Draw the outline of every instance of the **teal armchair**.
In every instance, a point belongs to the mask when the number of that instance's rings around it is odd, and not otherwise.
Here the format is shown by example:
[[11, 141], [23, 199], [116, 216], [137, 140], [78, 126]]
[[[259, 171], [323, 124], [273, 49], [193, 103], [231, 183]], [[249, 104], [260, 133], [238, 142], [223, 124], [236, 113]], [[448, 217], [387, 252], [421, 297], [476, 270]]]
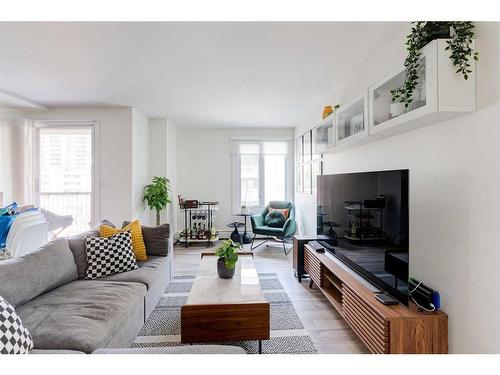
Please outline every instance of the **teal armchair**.
[[[286, 255], [289, 253], [286, 251], [285, 242], [292, 238], [296, 231], [295, 211], [294, 206], [291, 202], [285, 201], [270, 201], [263, 211], [257, 214], [251, 216], [251, 221], [252, 231], [254, 235], [251, 246], [252, 251], [254, 248], [254, 242], [257, 235], [261, 235], [266, 236], [266, 240], [255, 247], [256, 248], [265, 243], [271, 236], [283, 243], [283, 249]], [[283, 209], [289, 209], [289, 213], [288, 218], [281, 228], [267, 226], [265, 223], [265, 217], [268, 212], [268, 207]]]

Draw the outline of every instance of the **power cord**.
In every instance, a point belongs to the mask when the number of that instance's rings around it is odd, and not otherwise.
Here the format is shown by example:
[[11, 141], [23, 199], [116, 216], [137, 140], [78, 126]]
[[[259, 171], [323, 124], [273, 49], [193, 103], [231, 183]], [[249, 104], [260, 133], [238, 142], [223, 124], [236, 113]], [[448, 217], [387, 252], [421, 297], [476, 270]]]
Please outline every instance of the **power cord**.
[[413, 290], [409, 291], [409, 296], [411, 299], [417, 306], [418, 307], [428, 312], [432, 312], [436, 311], [436, 310], [435, 306], [431, 303], [430, 302], [430, 307], [433, 309], [428, 309], [422, 306], [413, 298], [412, 293], [416, 291], [420, 286], [422, 283], [422, 281], [421, 280]]

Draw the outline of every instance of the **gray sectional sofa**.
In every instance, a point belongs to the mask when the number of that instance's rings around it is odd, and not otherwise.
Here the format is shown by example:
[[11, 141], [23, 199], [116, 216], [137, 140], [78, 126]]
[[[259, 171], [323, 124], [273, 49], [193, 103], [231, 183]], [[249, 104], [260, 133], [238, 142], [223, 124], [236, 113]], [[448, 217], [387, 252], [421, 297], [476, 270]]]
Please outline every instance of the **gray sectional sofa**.
[[147, 261], [138, 262], [139, 269], [95, 280], [84, 280], [79, 273], [76, 259], [67, 239], [56, 239], [35, 252], [19, 258], [5, 260], [0, 262], [0, 295], [13, 305], [24, 323], [32, 334], [35, 350], [56, 350], [92, 353], [100, 348], [102, 352], [106, 352], [103, 348], [128, 348], [131, 344], [156, 305], [171, 279], [171, 252], [167, 257], [150, 256]]

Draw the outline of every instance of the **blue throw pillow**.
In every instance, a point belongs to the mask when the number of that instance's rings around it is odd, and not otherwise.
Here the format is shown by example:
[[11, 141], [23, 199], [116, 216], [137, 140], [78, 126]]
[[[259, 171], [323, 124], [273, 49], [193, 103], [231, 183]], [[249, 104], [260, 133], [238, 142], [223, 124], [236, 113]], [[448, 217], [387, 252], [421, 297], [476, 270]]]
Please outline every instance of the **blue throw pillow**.
[[271, 227], [282, 228], [286, 220], [285, 216], [284, 215], [281, 211], [270, 211], [265, 217], [265, 222], [267, 226]]

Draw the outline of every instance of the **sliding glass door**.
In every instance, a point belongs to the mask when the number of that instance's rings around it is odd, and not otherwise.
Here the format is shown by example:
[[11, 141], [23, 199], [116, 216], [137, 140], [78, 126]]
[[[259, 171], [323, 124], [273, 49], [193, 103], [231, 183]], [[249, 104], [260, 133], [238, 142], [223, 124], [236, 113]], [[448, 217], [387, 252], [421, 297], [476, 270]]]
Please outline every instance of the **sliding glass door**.
[[42, 125], [37, 127], [36, 137], [37, 173], [35, 181], [35, 193], [38, 206], [59, 215], [70, 215], [74, 218], [72, 225], [63, 230], [60, 235], [71, 235], [87, 230], [94, 221], [95, 214], [94, 163], [94, 125], [58, 125], [46, 126]]

